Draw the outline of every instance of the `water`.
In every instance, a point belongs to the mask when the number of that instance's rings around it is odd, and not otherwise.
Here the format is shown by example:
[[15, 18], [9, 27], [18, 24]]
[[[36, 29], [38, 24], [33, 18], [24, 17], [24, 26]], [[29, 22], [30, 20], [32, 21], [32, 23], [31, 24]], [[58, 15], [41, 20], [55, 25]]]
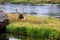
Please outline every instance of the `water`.
[[35, 13], [37, 14], [33, 14], [31, 15], [40, 16], [41, 17], [46, 16], [53, 13], [59, 13], [60, 15], [60, 5], [58, 4], [41, 4], [33, 5], [29, 4], [25, 5], [21, 4], [9, 4], [1, 5], [0, 3], [0, 10], [3, 10], [5, 12], [16, 12], [16, 8], [18, 12], [21, 13], [26, 13], [30, 15], [32, 14], [30, 13]]
[[31, 37], [27, 36], [17, 35], [8, 34], [4, 33], [5, 34], [0, 34], [0, 40], [45, 40], [45, 39], [38, 37]]

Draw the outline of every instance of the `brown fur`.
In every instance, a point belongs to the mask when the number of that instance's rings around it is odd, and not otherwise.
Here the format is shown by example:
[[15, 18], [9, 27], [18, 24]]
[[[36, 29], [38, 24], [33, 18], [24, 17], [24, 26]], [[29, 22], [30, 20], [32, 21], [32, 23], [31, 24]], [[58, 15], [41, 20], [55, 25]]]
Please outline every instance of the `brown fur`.
[[20, 20], [24, 19], [24, 18], [23, 14], [19, 14], [19, 19], [22, 19]]

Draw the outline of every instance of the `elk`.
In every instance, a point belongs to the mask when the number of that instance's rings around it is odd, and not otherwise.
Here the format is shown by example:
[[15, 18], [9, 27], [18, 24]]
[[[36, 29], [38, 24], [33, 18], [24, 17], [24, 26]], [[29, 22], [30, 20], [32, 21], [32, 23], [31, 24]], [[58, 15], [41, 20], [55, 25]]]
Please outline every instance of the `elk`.
[[17, 8], [16, 11], [19, 15], [18, 19], [23, 20], [24, 18], [23, 14], [18, 13]]

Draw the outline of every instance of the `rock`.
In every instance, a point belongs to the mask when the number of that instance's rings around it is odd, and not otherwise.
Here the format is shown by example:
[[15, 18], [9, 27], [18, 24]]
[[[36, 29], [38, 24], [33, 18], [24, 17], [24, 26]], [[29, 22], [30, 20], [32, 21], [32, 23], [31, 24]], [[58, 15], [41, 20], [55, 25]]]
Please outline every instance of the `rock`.
[[0, 33], [5, 31], [6, 29], [6, 27], [9, 23], [9, 21], [7, 16], [1, 9], [0, 12]]

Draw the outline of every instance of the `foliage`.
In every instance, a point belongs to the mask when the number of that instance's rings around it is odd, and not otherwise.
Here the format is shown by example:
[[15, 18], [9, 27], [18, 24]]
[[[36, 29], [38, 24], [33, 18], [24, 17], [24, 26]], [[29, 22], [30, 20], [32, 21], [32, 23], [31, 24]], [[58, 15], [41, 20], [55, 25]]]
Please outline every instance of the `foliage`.
[[[7, 0], [11, 3], [25, 3], [36, 4], [47, 3], [57, 3], [55, 4], [60, 3], [60, 0]], [[0, 2], [4, 2], [6, 0], [0, 0]]]

